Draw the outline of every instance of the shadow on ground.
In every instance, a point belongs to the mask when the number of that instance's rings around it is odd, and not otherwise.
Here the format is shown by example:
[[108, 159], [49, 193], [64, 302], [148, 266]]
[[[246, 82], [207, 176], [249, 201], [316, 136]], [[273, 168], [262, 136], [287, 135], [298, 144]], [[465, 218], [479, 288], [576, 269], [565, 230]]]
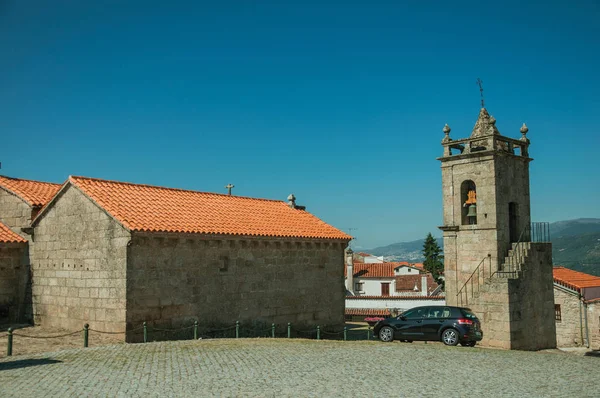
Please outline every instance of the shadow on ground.
[[45, 365], [59, 363], [63, 362], [62, 361], [46, 358], [40, 359], [30, 359], [18, 360], [10, 362], [4, 362], [0, 363], [0, 371], [10, 370], [29, 367]]
[[583, 355], [585, 356], [600, 357], [600, 350], [595, 350], [587, 352]]

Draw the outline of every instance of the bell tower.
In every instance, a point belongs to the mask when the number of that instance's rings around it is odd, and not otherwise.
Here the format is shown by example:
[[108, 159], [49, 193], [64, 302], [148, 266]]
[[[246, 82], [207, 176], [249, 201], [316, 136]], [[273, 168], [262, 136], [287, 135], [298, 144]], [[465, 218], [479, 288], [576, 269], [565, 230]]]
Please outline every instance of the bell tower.
[[[483, 328], [492, 328], [492, 335], [488, 335], [487, 345], [507, 348], [538, 349], [537, 343], [523, 340], [520, 336], [524, 327], [531, 327], [524, 318], [529, 310], [540, 311], [538, 315], [532, 314], [536, 319], [543, 313], [552, 321], [539, 320], [541, 326], [555, 330], [553, 314], [553, 287], [551, 253], [547, 223], [531, 224], [530, 209], [529, 164], [532, 160], [529, 156], [528, 128], [524, 123], [520, 130], [522, 136], [518, 139], [502, 136], [496, 126], [496, 119], [482, 106], [470, 137], [456, 140], [450, 138], [450, 126], [444, 125], [443, 156], [437, 159], [441, 161], [443, 200], [443, 225], [439, 228], [443, 231], [446, 298], [447, 304], [471, 307], [482, 318]], [[555, 346], [555, 333], [540, 345]]]

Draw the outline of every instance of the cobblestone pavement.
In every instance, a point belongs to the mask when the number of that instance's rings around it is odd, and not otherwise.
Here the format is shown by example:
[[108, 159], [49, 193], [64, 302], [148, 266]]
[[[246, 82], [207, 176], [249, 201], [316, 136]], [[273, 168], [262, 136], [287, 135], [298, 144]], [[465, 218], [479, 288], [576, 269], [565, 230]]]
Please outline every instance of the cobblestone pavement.
[[5, 358], [0, 359], [0, 397], [114, 397], [214, 396], [267, 397], [296, 396], [307, 397], [340, 396], [450, 396], [512, 396], [535, 397], [562, 396], [593, 397], [600, 391], [600, 358], [580, 356], [557, 352], [522, 352], [460, 347], [446, 347], [440, 344], [322, 341], [295, 339], [222, 339], [121, 345], [82, 349], [72, 349], [58, 352]]

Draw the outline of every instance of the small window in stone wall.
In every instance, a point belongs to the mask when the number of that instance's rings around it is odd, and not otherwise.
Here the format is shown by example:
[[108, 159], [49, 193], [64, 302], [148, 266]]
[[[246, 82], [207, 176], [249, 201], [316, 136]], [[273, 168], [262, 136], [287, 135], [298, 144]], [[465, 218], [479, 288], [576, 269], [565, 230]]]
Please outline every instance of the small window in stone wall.
[[561, 314], [561, 308], [560, 304], [555, 304], [555, 318], [556, 322], [561, 322], [562, 319]]

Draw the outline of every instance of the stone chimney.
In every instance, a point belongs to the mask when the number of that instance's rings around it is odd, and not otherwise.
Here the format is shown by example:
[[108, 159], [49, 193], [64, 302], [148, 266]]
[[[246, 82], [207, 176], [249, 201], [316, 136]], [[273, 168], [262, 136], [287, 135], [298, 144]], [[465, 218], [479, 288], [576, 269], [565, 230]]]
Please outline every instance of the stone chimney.
[[428, 296], [428, 292], [427, 279], [428, 279], [426, 274], [423, 274], [421, 278], [421, 285], [422, 289], [421, 290], [421, 295], [424, 296]]
[[354, 293], [353, 270], [353, 253], [352, 248], [348, 247], [345, 252], [346, 269], [347, 273], [346, 284], [346, 289], [352, 293], [353, 295]]
[[293, 209], [301, 210], [305, 210], [306, 208], [306, 206], [302, 206], [296, 205], [296, 198], [293, 193], [287, 197], [289, 207], [290, 207]]

